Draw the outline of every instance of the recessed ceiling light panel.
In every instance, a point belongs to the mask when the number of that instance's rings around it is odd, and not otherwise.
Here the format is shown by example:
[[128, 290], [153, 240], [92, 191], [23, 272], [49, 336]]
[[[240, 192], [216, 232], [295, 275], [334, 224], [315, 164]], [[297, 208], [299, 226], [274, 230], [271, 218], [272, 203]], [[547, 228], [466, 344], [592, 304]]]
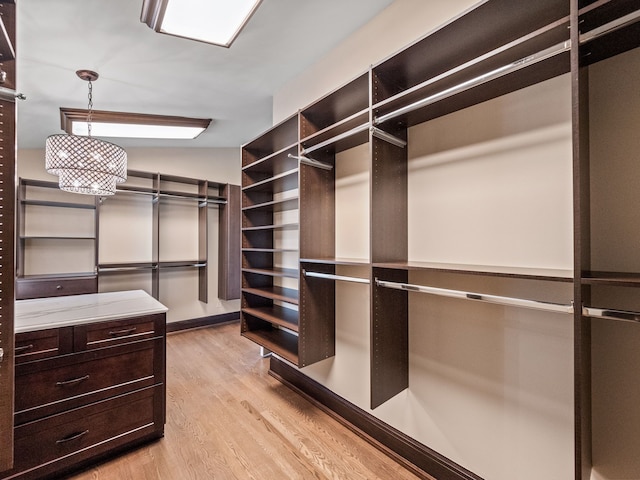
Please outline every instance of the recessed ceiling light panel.
[[181, 37], [192, 39], [225, 47], [229, 47], [261, 3], [261, 0], [144, 0], [140, 19], [155, 31]]
[[[101, 111], [93, 110], [91, 120], [92, 134], [99, 137], [126, 138], [184, 139], [193, 139], [209, 127], [211, 119], [204, 119], [184, 117], [121, 112]], [[61, 108], [61, 127], [65, 132], [75, 135], [86, 135], [88, 131], [88, 110]]]

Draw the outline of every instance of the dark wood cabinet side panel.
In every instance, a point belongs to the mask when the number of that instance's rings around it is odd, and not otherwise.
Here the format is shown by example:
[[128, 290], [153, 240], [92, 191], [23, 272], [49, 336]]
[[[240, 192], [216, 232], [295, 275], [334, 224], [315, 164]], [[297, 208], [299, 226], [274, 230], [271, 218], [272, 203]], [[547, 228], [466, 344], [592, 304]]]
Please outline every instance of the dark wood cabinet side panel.
[[[408, 223], [407, 148], [398, 147], [377, 138], [372, 138], [371, 211], [371, 256], [372, 262], [408, 261]], [[406, 139], [406, 129], [397, 129], [393, 134], [399, 138]]]
[[227, 199], [227, 204], [220, 208], [219, 219], [219, 237], [218, 296], [224, 300], [240, 299], [241, 289], [241, 257], [240, 248], [241, 244], [240, 227], [241, 220], [240, 203], [240, 186], [228, 184], [223, 189], [223, 194]]
[[[306, 366], [335, 355], [335, 281], [301, 275], [300, 286], [300, 294], [301, 302], [299, 306], [299, 349], [298, 354], [300, 367]], [[335, 265], [314, 264], [312, 269], [317, 272], [335, 274]], [[300, 267], [304, 269], [304, 264]]]
[[[372, 289], [372, 313], [373, 317], [371, 331], [371, 409], [377, 407], [408, 387], [409, 355], [408, 348], [408, 292], [376, 286], [373, 282]], [[373, 277], [395, 282], [406, 283], [408, 279], [408, 271], [373, 268]]]
[[[207, 205], [199, 204], [198, 211], [198, 258], [199, 262], [204, 262], [205, 266], [198, 268], [198, 297], [200, 302], [207, 303], [209, 287], [208, 282], [208, 273], [210, 265], [208, 253], [209, 224], [208, 219], [208, 209]], [[207, 198], [209, 194], [209, 181], [200, 181], [198, 185], [198, 195], [202, 198]]]
[[[588, 68], [580, 68], [579, 49], [572, 49], [571, 55], [572, 63], [572, 97], [574, 176], [574, 305], [589, 305], [589, 288], [581, 285], [582, 272], [591, 271], [590, 220], [590, 180], [589, 157], [589, 86]], [[574, 315], [574, 354], [575, 442], [575, 462], [576, 478], [587, 479], [591, 477], [592, 453], [591, 401], [591, 326], [589, 318], [583, 318], [579, 308]], [[577, 23], [573, 21], [572, 32], [572, 42], [580, 38]]]
[[[16, 198], [16, 106], [14, 101], [0, 100], [0, 181], [2, 185], [0, 192], [0, 347], [4, 353], [4, 358], [0, 363], [0, 473], [13, 465], [13, 421], [14, 399], [14, 322], [15, 234]], [[14, 45], [3, 45], [2, 50], [7, 51], [16, 50], [16, 5], [4, 3], [0, 5], [0, 13], [7, 32], [6, 40]], [[6, 59], [0, 63], [1, 68], [7, 74], [5, 83], [1, 86], [13, 90], [16, 85], [16, 59]]]
[[[325, 170], [306, 165], [300, 165], [300, 208], [299, 212], [300, 218], [300, 258], [331, 258], [335, 256], [335, 169]], [[335, 158], [328, 163], [335, 164]], [[327, 158], [321, 160], [327, 162]]]
[[[571, 48], [572, 126], [573, 186], [574, 223], [573, 227], [574, 245], [574, 306], [590, 305], [589, 287], [582, 285], [583, 272], [591, 271], [591, 234], [589, 128], [589, 79], [588, 68], [580, 66], [583, 47]], [[574, 435], [575, 449], [574, 466], [576, 480], [586, 480], [591, 478], [592, 458], [591, 353], [591, 320], [582, 316], [581, 308], [576, 308], [574, 315]], [[575, 0], [571, 2], [571, 45], [579, 45], [580, 29], [578, 18], [579, 1]]]

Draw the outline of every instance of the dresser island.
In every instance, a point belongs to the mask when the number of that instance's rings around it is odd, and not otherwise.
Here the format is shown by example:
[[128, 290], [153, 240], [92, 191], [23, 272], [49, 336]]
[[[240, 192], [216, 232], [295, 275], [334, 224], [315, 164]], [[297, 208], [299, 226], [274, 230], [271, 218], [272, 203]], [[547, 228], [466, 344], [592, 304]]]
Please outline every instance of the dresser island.
[[165, 375], [166, 307], [142, 290], [23, 300], [15, 302], [15, 401], [14, 434], [15, 460], [13, 469], [3, 474], [3, 480], [52, 478], [82, 467], [144, 442], [163, 437], [165, 421]]

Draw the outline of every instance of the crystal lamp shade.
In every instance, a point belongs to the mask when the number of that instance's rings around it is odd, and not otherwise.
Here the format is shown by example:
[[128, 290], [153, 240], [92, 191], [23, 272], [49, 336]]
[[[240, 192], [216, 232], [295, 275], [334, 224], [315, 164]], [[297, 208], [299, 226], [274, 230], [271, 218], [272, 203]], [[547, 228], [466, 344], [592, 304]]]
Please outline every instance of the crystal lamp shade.
[[50, 136], [46, 139], [45, 152], [45, 167], [48, 173], [59, 175], [59, 188], [65, 191], [84, 194], [97, 195], [114, 195], [117, 183], [125, 182], [127, 176], [127, 154], [122, 148], [114, 144], [90, 137], [60, 134]]

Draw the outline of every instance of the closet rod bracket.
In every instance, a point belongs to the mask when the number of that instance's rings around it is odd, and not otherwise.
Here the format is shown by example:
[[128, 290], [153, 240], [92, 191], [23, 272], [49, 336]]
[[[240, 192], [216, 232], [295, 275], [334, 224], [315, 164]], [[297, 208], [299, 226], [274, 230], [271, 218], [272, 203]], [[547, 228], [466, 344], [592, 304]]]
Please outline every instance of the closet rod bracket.
[[288, 153], [288, 158], [297, 159], [300, 163], [325, 170], [332, 170], [333, 166], [327, 163], [322, 162], [305, 156], [296, 156]]
[[408, 142], [383, 130], [374, 126], [370, 127], [370, 131], [373, 136], [393, 145], [398, 147], [405, 148]]

